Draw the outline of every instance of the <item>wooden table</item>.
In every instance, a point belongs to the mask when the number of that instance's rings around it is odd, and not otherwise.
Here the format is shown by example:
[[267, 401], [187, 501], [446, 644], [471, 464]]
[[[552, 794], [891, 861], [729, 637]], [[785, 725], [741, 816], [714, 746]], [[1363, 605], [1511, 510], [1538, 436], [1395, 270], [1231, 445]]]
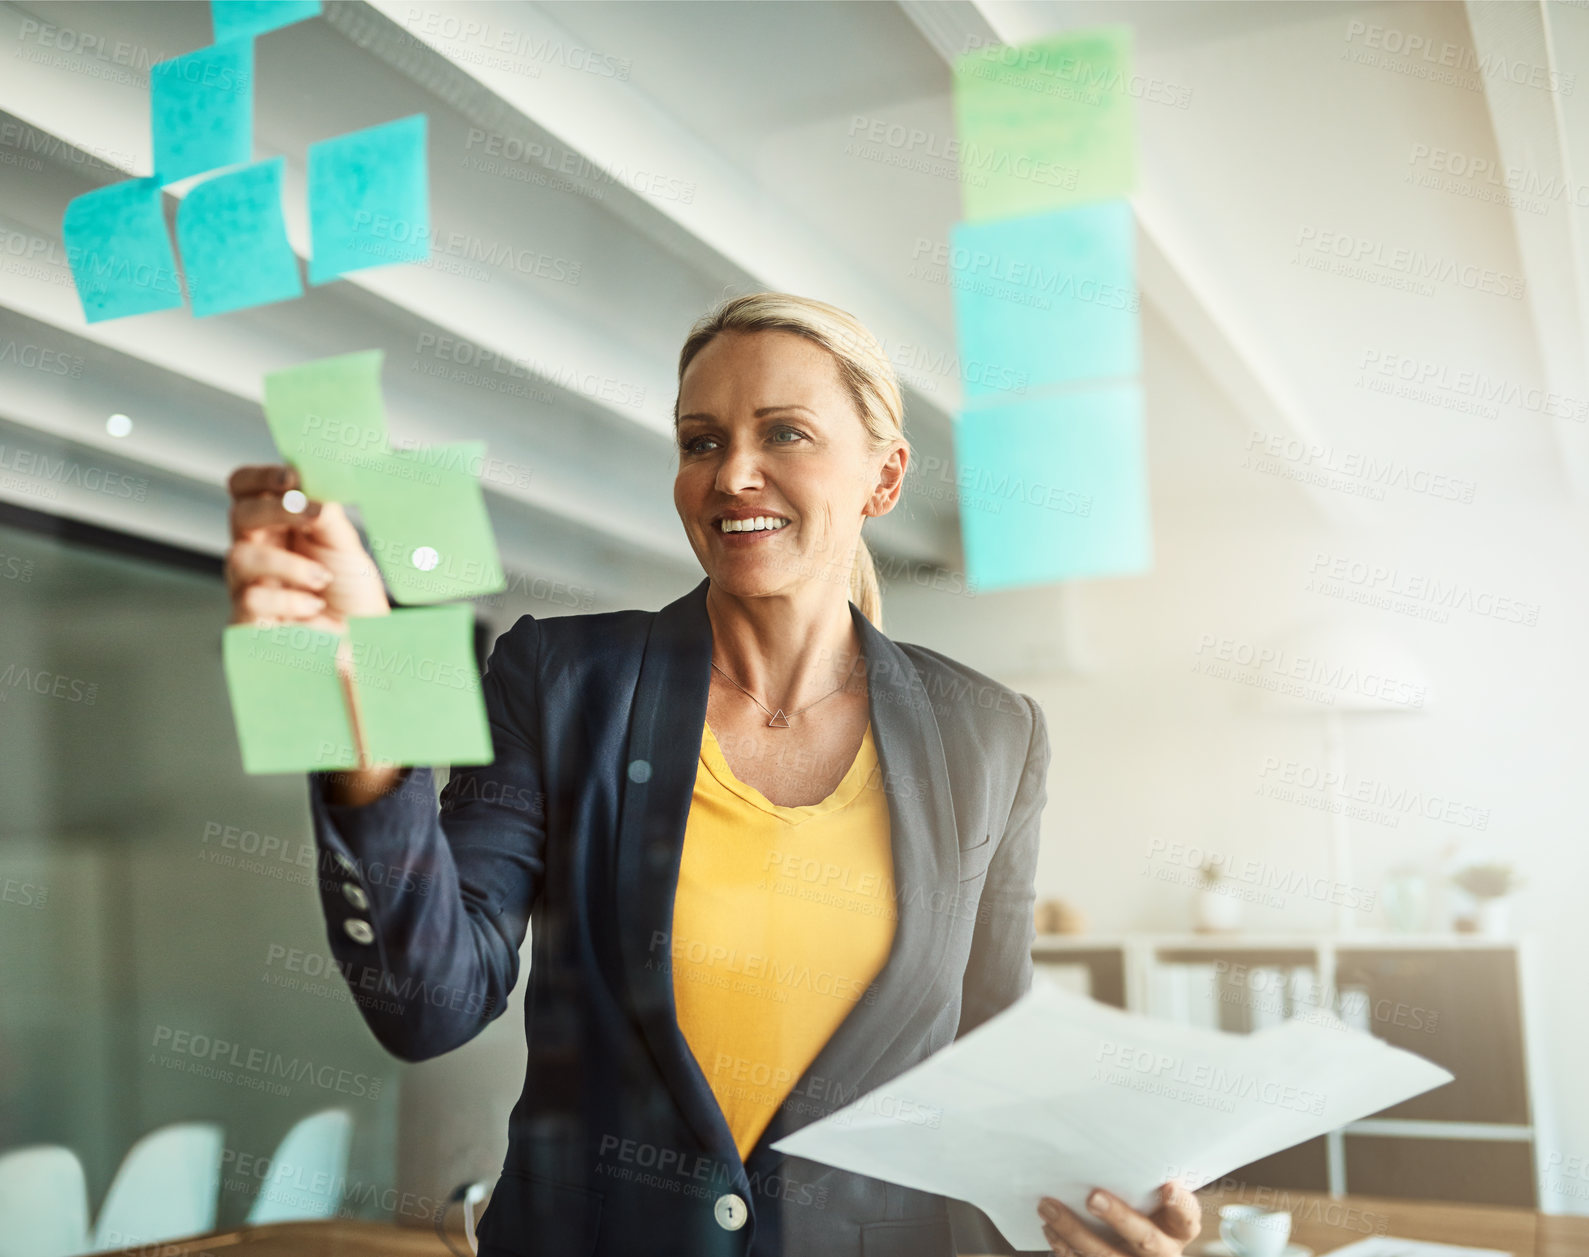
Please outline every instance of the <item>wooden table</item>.
[[1333, 1198], [1323, 1195], [1247, 1185], [1239, 1190], [1221, 1192], [1212, 1189], [1197, 1193], [1204, 1209], [1202, 1236], [1188, 1248], [1188, 1257], [1196, 1257], [1209, 1242], [1218, 1239], [1218, 1210], [1221, 1204], [1244, 1203], [1293, 1213], [1292, 1240], [1321, 1255], [1375, 1234], [1506, 1251], [1521, 1257], [1589, 1257], [1589, 1217], [1551, 1216], [1520, 1208], [1351, 1196]]
[[[127, 1257], [260, 1257], [449, 1257], [448, 1249], [432, 1227], [400, 1227], [384, 1223], [349, 1220], [322, 1221], [278, 1223], [233, 1228], [183, 1240], [137, 1246], [120, 1251]], [[460, 1223], [447, 1229], [458, 1254], [470, 1252]]]
[[[1267, 1209], [1288, 1209], [1293, 1215], [1292, 1240], [1322, 1254], [1376, 1234], [1508, 1251], [1518, 1257], [1589, 1257], [1589, 1217], [1547, 1216], [1523, 1209], [1438, 1202], [1329, 1196], [1249, 1186], [1237, 1191], [1200, 1191], [1204, 1212], [1203, 1235], [1188, 1248], [1188, 1257], [1196, 1257], [1209, 1242], [1218, 1238], [1218, 1206], [1230, 1203], [1254, 1204]], [[322, 1222], [283, 1223], [233, 1229], [191, 1239], [125, 1249], [127, 1257], [294, 1257], [448, 1257], [448, 1250], [432, 1229], [402, 1228], [380, 1223], [341, 1220]], [[459, 1252], [468, 1252], [460, 1224], [448, 1230]]]

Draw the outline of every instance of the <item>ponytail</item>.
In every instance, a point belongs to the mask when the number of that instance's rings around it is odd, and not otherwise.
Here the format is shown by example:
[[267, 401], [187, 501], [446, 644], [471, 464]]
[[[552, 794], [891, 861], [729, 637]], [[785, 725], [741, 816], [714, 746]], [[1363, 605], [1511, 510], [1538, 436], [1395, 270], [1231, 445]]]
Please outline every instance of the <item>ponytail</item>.
[[878, 630], [882, 631], [882, 603], [880, 586], [874, 562], [864, 538], [858, 540], [850, 576], [850, 599], [860, 611]]

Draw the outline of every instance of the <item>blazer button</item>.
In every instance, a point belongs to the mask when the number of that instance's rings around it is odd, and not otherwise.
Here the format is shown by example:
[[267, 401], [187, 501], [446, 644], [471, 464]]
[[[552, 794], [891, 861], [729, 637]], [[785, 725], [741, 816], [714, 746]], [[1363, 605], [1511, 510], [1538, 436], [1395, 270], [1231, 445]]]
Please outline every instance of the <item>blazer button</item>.
[[340, 852], [333, 852], [333, 858], [337, 865], [345, 872], [356, 876], [358, 872], [358, 867], [356, 863]]
[[359, 886], [351, 882], [342, 883], [342, 891], [345, 897], [354, 908], [361, 911], [367, 909], [369, 905], [368, 897]]
[[714, 1206], [714, 1217], [719, 1226], [726, 1230], [737, 1230], [743, 1226], [748, 1217], [748, 1211], [745, 1201], [736, 1194], [730, 1193], [719, 1196]]
[[370, 924], [362, 919], [350, 918], [344, 921], [344, 931], [356, 942], [362, 944], [370, 944], [374, 939], [374, 932]]

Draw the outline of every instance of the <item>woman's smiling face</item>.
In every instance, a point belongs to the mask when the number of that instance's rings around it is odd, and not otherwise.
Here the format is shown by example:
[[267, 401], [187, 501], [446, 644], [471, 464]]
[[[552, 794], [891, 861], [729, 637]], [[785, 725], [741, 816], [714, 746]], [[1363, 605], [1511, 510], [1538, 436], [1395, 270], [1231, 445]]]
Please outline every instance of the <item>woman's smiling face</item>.
[[828, 580], [847, 592], [852, 555], [864, 516], [886, 513], [897, 498], [906, 458], [901, 448], [876, 450], [831, 354], [807, 337], [781, 331], [720, 333], [694, 357], [681, 379], [676, 433], [679, 455], [674, 500], [693, 549], [714, 586], [741, 598], [790, 593], [816, 579]]

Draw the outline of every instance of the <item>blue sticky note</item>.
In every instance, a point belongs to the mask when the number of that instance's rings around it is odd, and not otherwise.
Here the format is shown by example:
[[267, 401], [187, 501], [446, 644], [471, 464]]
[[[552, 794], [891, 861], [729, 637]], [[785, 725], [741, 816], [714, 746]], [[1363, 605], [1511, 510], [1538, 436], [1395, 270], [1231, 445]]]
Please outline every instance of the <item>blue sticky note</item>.
[[347, 272], [379, 265], [422, 260], [428, 256], [430, 239], [426, 116], [414, 116], [313, 144], [308, 147], [308, 195], [312, 242], [309, 276], [312, 284], [323, 284]]
[[321, 0], [212, 0], [211, 8], [214, 38], [217, 43], [239, 37], [252, 36], [317, 16], [322, 10]]
[[1010, 395], [1011, 380], [1032, 391], [1066, 381], [1136, 375], [1140, 370], [1140, 300], [1135, 281], [1134, 223], [1129, 201], [1112, 201], [993, 222], [955, 224], [949, 258], [965, 399]]
[[122, 181], [79, 196], [69, 202], [62, 221], [63, 240], [86, 321], [90, 323], [182, 306], [183, 295], [163, 213], [160, 183], [151, 178]]
[[1135, 381], [1082, 388], [966, 412], [955, 425], [956, 480], [968, 578], [979, 592], [1079, 578], [1140, 574], [1152, 570], [1152, 544], [1141, 385]]
[[248, 163], [252, 158], [254, 56], [252, 39], [233, 39], [174, 59], [157, 63], [150, 67], [150, 94], [155, 176], [165, 184], [222, 167]]
[[279, 157], [209, 179], [193, 187], [181, 203], [177, 217], [177, 234], [195, 317], [202, 317], [302, 296], [297, 259], [287, 239], [281, 205], [281, 184], [284, 159]]

